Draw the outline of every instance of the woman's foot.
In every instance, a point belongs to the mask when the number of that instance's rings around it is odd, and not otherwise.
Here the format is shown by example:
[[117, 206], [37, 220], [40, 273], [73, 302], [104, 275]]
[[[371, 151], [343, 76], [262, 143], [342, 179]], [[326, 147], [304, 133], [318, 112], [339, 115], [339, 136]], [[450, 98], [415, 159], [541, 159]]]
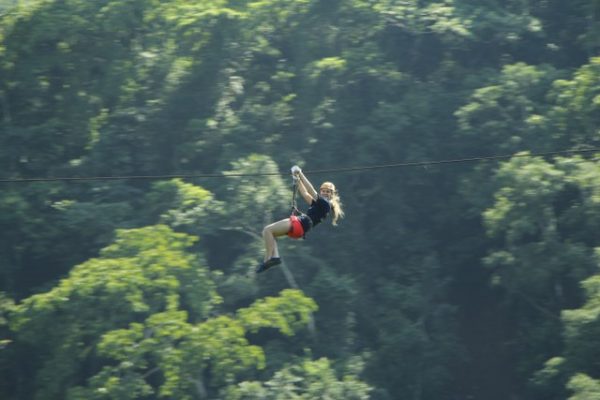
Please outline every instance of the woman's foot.
[[260, 263], [255, 272], [260, 273], [265, 271], [274, 266], [278, 265], [282, 262], [280, 257], [273, 257], [268, 260]]

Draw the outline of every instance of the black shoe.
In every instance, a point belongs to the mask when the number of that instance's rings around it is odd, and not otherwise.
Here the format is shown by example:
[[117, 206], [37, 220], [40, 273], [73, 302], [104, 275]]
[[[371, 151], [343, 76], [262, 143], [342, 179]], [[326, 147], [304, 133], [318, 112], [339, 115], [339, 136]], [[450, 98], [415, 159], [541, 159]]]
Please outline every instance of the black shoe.
[[281, 264], [281, 258], [279, 257], [273, 257], [271, 258], [265, 262], [261, 262], [257, 268], [255, 272], [260, 273], [265, 271], [277, 265]]

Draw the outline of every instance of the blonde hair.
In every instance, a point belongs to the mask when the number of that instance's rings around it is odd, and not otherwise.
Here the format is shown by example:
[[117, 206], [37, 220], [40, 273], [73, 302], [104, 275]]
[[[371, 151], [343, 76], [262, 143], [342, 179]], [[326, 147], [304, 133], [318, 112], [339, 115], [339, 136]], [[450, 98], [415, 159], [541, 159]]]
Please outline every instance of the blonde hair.
[[331, 182], [323, 182], [319, 189], [324, 188], [332, 190], [332, 194], [330, 198], [331, 209], [332, 215], [332, 225], [337, 225], [337, 220], [344, 217], [344, 213], [340, 197], [338, 192], [335, 187], [335, 185]]

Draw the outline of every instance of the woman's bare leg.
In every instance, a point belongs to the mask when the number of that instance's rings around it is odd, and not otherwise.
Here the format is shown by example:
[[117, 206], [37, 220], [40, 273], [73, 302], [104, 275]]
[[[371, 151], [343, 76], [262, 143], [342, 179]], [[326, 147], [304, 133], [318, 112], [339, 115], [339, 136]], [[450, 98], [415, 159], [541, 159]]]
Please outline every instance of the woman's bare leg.
[[291, 222], [289, 218], [273, 223], [269, 225], [264, 228], [262, 233], [265, 244], [265, 256], [264, 261], [266, 261], [273, 257], [279, 257], [278, 247], [275, 238], [281, 236], [287, 235], [289, 231]]

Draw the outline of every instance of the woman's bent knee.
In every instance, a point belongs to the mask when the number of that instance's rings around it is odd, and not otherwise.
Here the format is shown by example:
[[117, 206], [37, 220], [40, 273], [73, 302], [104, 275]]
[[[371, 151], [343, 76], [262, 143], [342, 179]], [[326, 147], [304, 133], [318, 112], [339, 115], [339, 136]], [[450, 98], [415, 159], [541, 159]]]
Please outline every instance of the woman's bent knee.
[[265, 226], [262, 231], [262, 236], [264, 237], [272, 235], [272, 233], [271, 228], [270, 230], [271, 225], [267, 226]]

